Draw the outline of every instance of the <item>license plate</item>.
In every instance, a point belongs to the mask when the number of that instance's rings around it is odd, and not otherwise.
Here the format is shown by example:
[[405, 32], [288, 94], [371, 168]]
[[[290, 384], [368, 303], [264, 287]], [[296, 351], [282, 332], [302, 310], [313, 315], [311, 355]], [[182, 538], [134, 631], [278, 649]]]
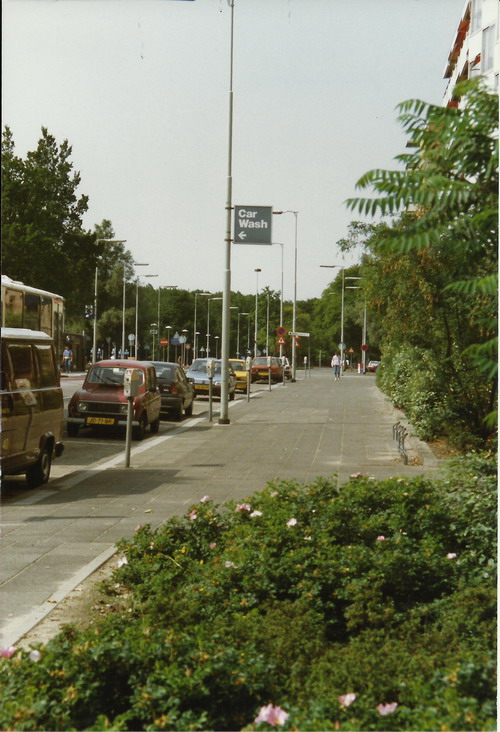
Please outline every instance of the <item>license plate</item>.
[[209, 386], [207, 385], [198, 385], [195, 387], [199, 390], [204, 390], [208, 391], [209, 390]]
[[104, 425], [113, 425], [115, 424], [115, 420], [114, 418], [92, 417], [87, 417], [87, 424]]
[[259, 376], [263, 377], [267, 377], [269, 373], [269, 372], [265, 371], [267, 372], [259, 372]]

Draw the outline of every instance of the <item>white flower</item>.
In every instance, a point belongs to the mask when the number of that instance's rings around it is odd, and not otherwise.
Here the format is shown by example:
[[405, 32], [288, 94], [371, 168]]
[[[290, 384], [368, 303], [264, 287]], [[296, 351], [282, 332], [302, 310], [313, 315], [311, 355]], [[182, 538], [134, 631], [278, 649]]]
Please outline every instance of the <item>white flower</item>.
[[297, 520], [296, 518], [292, 518], [287, 522], [287, 526], [290, 527], [294, 526], [297, 524]]
[[207, 502], [210, 500], [210, 496], [206, 495], [200, 499], [201, 504], [202, 503]]
[[34, 650], [29, 653], [29, 659], [34, 662], [37, 662], [41, 659], [41, 655], [40, 651], [36, 650]]
[[250, 515], [250, 517], [259, 517], [263, 515], [261, 511], [257, 510], [254, 510]]
[[117, 567], [119, 568], [123, 566], [128, 564], [128, 561], [126, 557], [122, 557], [117, 560]]

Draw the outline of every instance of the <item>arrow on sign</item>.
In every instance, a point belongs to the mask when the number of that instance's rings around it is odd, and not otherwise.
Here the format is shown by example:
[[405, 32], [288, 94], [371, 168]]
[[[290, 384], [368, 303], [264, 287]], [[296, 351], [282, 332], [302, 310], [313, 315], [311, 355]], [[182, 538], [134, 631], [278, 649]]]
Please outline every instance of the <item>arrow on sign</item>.
[[238, 233], [238, 238], [242, 239], [246, 239], [247, 235], [246, 232], [242, 231]]

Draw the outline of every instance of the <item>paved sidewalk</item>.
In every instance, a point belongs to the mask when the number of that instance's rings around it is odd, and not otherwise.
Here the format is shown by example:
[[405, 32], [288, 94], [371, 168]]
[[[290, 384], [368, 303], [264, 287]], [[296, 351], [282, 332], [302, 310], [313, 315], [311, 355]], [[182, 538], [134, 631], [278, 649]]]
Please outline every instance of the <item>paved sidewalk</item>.
[[[316, 369], [308, 379], [299, 371], [297, 382], [274, 386], [271, 392], [262, 384], [248, 402], [244, 396], [229, 404], [230, 425], [217, 424], [218, 402], [214, 402], [214, 421], [210, 424], [205, 416], [188, 420], [166, 433], [149, 437], [132, 448], [131, 468], [125, 470], [123, 454], [83, 472], [70, 474], [53, 481], [24, 500], [5, 501], [2, 514], [2, 539], [0, 547], [0, 598], [1, 602], [0, 645], [13, 644], [82, 581], [114, 553], [114, 545], [120, 538], [131, 536], [138, 524], [149, 523], [156, 528], [174, 514], [183, 513], [206, 493], [217, 502], [245, 498], [271, 480], [311, 481], [320, 476], [337, 476], [341, 484], [358, 471], [377, 478], [435, 473], [439, 463], [424, 448], [424, 463], [404, 465], [392, 437], [392, 426], [400, 417], [376, 386], [373, 375], [345, 374], [340, 381], [334, 381], [330, 369]], [[417, 457], [421, 444], [410, 437], [410, 456]]]

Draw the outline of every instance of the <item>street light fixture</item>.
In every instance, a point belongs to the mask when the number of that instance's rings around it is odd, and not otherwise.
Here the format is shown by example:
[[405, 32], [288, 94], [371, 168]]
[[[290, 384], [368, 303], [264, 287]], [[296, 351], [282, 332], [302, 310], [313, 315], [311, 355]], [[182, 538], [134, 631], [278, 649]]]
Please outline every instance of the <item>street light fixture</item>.
[[[293, 312], [293, 317], [292, 332], [296, 333], [296, 313], [297, 291], [297, 256], [298, 222], [298, 211], [290, 210], [283, 211], [273, 211], [273, 214], [278, 215], [289, 213], [295, 214], [295, 228], [294, 251], [294, 289]], [[296, 339], [294, 335], [292, 338], [292, 382], [296, 382]]]
[[206, 350], [207, 354], [207, 359], [210, 354], [210, 302], [216, 300], [220, 301], [223, 300], [223, 297], [209, 297], [207, 303], [208, 303], [207, 308], [207, 332], [206, 336], [207, 340]]
[[[139, 279], [140, 279], [139, 275], [136, 279], [136, 303], [135, 326], [135, 330], [134, 357], [137, 361], [138, 351], [138, 295]], [[142, 276], [146, 277], [144, 278], [149, 278], [158, 277], [158, 274], [147, 274]], [[148, 266], [147, 264], [143, 266]]]
[[262, 270], [259, 268], [255, 268], [256, 278], [256, 288], [255, 311], [255, 319], [254, 342], [254, 358], [256, 358], [258, 354], [257, 353], [258, 325], [258, 280], [259, 274]]
[[237, 333], [237, 357], [239, 360], [240, 356], [240, 316], [249, 316], [249, 313], [242, 312], [238, 312]]
[[167, 332], [167, 362], [171, 361], [170, 360], [169, 356], [170, 350], [170, 331], [172, 328], [173, 327], [169, 325], [164, 327]]
[[194, 323], [194, 338], [193, 359], [197, 359], [198, 349], [198, 337], [199, 333], [197, 330], [197, 296], [205, 296], [210, 297], [212, 293], [208, 292], [196, 292], [195, 295]]
[[[97, 332], [96, 328], [97, 322], [97, 300], [98, 278], [98, 264], [96, 264], [95, 270], [94, 293], [93, 323], [93, 336], [92, 359], [92, 363], [96, 363], [96, 336]], [[96, 239], [96, 243], [125, 243], [126, 240], [109, 239], [105, 238]]]

